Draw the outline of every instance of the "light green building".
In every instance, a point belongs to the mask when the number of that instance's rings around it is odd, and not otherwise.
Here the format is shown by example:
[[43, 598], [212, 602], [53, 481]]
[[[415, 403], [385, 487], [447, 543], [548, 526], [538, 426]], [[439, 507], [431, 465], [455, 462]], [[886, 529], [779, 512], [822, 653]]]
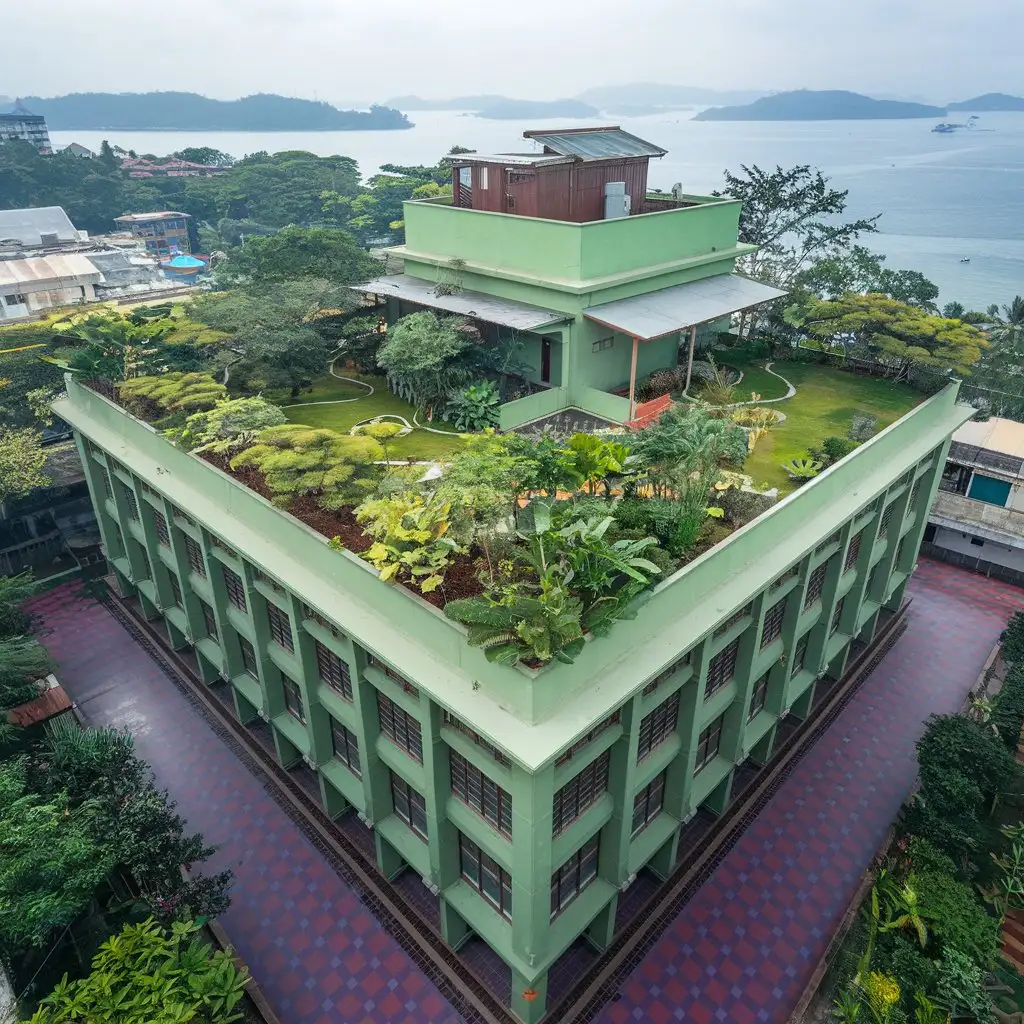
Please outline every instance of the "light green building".
[[[372, 829], [379, 870], [391, 879], [411, 869], [437, 901], [443, 939], [455, 949], [476, 933], [509, 965], [514, 1013], [531, 1023], [546, 1012], [548, 968], [581, 936], [601, 950], [613, 937], [619, 900], [641, 871], [666, 878], [681, 853], [679, 835], [700, 808], [719, 814], [727, 806], [737, 765], [770, 759], [781, 719], [810, 714], [816, 688], [842, 676], [853, 641], [869, 642], [883, 613], [899, 608], [946, 459], [950, 436], [974, 411], [956, 404], [957, 384], [947, 387], [813, 480], [637, 599], [637, 613], [588, 643], [572, 665], [554, 662], [539, 669], [494, 664], [466, 643], [465, 630], [407, 589], [381, 584], [373, 568], [196, 456], [173, 447], [160, 433], [73, 379], [55, 409], [75, 430], [105, 548], [121, 591], [164, 627], [174, 647], [193, 649], [204, 682], [228, 686], [240, 722], [268, 722], [281, 764], [315, 768], [324, 809], [331, 817], [357, 813]], [[591, 296], [610, 302], [656, 276], [671, 284], [708, 267], [730, 268], [736, 253], [736, 204], [724, 201], [605, 222], [560, 222], [425, 203], [407, 206], [406, 275], [433, 272], [458, 257], [464, 283], [559, 308], [560, 382], [529, 397], [514, 419], [532, 419], [561, 403], [622, 420], [622, 399], [605, 392], [622, 370], [599, 368], [617, 349], [594, 351]]]

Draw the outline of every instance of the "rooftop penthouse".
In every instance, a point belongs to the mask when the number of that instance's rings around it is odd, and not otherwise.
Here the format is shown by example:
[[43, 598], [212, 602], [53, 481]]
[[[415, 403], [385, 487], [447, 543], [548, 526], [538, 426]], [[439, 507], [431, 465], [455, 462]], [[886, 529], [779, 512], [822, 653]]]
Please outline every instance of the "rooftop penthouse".
[[502, 408], [501, 425], [506, 430], [572, 409], [617, 425], [636, 419], [636, 380], [662, 369], [692, 362], [694, 352], [711, 344], [733, 314], [780, 297], [784, 292], [735, 273], [735, 261], [753, 248], [737, 241], [741, 203], [734, 199], [684, 195], [678, 186], [672, 197], [648, 192], [649, 162], [666, 151], [614, 127], [524, 133], [544, 150], [536, 155], [453, 156], [453, 195], [405, 203], [405, 244], [390, 250], [404, 262], [404, 273], [379, 278], [360, 288], [387, 304], [389, 320], [421, 307], [470, 316], [501, 332], [519, 331], [531, 369], [526, 378], [533, 393]]

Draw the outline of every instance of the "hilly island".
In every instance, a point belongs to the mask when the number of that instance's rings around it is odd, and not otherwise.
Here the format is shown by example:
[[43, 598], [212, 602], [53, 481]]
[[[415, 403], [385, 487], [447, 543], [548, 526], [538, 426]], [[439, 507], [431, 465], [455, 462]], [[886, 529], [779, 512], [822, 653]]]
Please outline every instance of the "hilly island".
[[372, 105], [368, 111], [341, 110], [328, 103], [268, 94], [259, 94], [228, 101], [213, 99], [189, 92], [150, 92], [146, 93], [78, 93], [50, 98], [24, 97], [23, 102], [32, 112], [45, 116], [49, 127], [56, 130], [157, 130], [290, 131], [384, 130], [412, 128], [412, 123], [400, 110]]
[[946, 115], [946, 108], [917, 103], [889, 100], [876, 100], [857, 93], [836, 90], [828, 91], [799, 90], [767, 96], [745, 105], [716, 107], [710, 108], [696, 115], [695, 120], [704, 121], [787, 121], [810, 120], [874, 119], [929, 118]]

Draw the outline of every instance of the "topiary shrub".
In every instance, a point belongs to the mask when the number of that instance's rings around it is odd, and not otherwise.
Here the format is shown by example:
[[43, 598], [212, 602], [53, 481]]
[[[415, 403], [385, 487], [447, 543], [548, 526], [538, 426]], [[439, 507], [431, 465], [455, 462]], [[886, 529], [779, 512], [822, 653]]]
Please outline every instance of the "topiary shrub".
[[999, 637], [1002, 645], [1002, 655], [1007, 664], [1015, 664], [1024, 662], [1024, 612], [1016, 612], [1009, 621], [1006, 628]]

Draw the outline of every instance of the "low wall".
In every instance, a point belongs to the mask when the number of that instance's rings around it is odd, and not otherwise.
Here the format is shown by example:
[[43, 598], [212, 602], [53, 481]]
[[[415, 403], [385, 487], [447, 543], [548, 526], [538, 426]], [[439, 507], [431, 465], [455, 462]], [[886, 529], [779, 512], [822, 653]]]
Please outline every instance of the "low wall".
[[567, 406], [566, 389], [560, 387], [547, 389], [504, 404], [500, 408], [500, 429], [506, 431], [557, 412]]
[[592, 388], [584, 388], [575, 398], [574, 405], [586, 412], [619, 423], [624, 423], [630, 419], [630, 404], [628, 399]]

